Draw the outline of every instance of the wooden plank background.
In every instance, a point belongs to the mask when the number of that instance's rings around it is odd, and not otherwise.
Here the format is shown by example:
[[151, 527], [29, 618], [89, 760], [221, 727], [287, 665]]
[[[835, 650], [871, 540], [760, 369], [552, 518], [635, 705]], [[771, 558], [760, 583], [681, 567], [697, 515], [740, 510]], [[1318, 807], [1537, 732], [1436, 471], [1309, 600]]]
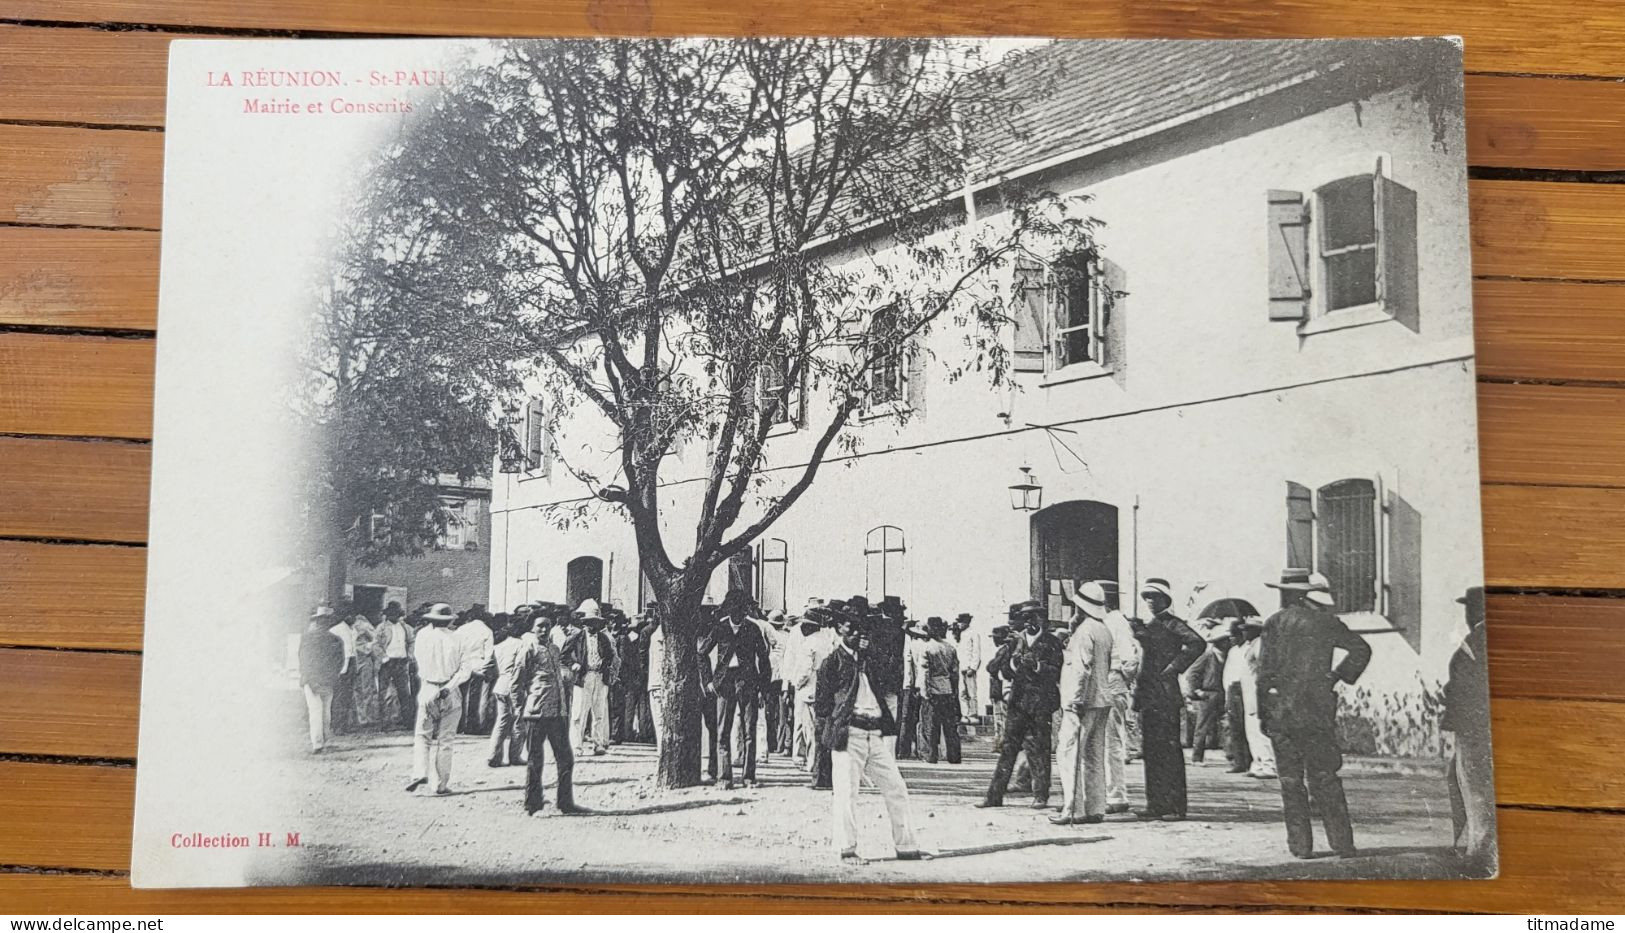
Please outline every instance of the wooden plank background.
[[[12, 0], [0, 3], [0, 607], [0, 904], [18, 912], [345, 911], [712, 911], [1309, 910], [1571, 912], [1625, 910], [1625, 776], [1614, 739], [1625, 731], [1625, 345], [1625, 8], [1615, 0], [1259, 0], [1255, 3], [1029, 0], [1008, 4], [771, 0], [725, 5], [686, 0], [375, 0]], [[179, 35], [589, 35], [690, 32], [728, 34], [913, 32], [1093, 36], [1250, 37], [1458, 34], [1465, 36], [1487, 571], [1503, 869], [1495, 882], [577, 888], [526, 891], [317, 889], [132, 892], [127, 883], [139, 684], [166, 44]]]

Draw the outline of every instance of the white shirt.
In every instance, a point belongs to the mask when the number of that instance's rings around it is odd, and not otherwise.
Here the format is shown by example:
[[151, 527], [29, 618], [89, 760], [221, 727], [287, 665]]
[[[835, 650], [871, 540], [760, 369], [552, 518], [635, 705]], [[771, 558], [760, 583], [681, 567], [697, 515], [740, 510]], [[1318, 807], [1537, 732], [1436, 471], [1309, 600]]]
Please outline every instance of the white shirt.
[[467, 680], [475, 668], [473, 656], [456, 633], [448, 629], [430, 625], [418, 633], [414, 648], [414, 654], [420, 678], [427, 684], [437, 687], [442, 686], [455, 689]]
[[979, 669], [981, 664], [978, 637], [975, 632], [967, 629], [957, 634], [955, 645], [959, 660], [960, 671], [973, 674]]
[[[871, 687], [866, 673], [860, 670], [858, 679], [857, 690], [852, 711], [855, 714], [878, 718], [880, 714], [880, 708], [878, 700]], [[842, 648], [852, 654], [856, 659], [856, 654], [843, 644]]]
[[344, 661], [341, 669], [341, 673], [348, 671], [356, 654], [356, 636], [353, 627], [345, 622], [338, 622], [328, 630], [340, 639], [344, 647]]
[[482, 621], [477, 619], [463, 625], [453, 633], [458, 641], [469, 654], [473, 669], [477, 670], [494, 656], [494, 637], [489, 627]]
[[408, 642], [407, 627], [399, 620], [384, 623], [381, 627], [386, 633], [385, 657], [389, 659], [405, 659], [408, 655], [407, 640]]
[[1103, 620], [1112, 637], [1112, 664], [1114, 671], [1126, 676], [1134, 673], [1139, 665], [1139, 644], [1133, 633], [1133, 629], [1126, 616], [1119, 610], [1109, 610]]
[[1222, 679], [1226, 689], [1233, 685], [1239, 686], [1243, 682], [1246, 665], [1244, 646], [1237, 645], [1230, 648], [1225, 656]]

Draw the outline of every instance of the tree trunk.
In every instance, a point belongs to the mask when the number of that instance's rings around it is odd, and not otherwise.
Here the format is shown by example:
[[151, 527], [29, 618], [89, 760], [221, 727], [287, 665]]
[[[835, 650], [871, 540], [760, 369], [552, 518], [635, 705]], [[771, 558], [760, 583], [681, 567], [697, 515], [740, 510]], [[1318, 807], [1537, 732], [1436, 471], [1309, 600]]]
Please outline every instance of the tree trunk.
[[336, 609], [345, 599], [345, 587], [347, 580], [349, 561], [348, 547], [343, 532], [333, 537], [329, 547], [327, 581], [327, 597], [328, 605]]
[[702, 723], [702, 704], [706, 702], [700, 687], [700, 671], [697, 643], [700, 632], [700, 607], [704, 586], [693, 587], [680, 579], [658, 604], [665, 640], [665, 667], [659, 674], [663, 686], [662, 741], [657, 774], [658, 785], [669, 788], [692, 786], [702, 782], [702, 760], [706, 751]]

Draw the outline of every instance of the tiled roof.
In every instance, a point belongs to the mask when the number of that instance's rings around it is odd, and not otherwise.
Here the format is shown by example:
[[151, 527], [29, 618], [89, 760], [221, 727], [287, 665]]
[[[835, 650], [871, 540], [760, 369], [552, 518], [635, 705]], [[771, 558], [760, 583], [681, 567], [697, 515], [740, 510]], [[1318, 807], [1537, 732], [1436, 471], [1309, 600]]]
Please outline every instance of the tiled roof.
[[1061, 41], [1013, 54], [987, 71], [1001, 85], [997, 94], [1010, 105], [1009, 117], [996, 126], [984, 122], [973, 130], [982, 177], [1013, 172], [1076, 150], [1106, 145], [1162, 123], [1297, 79], [1336, 69], [1360, 51], [1371, 54], [1371, 43], [1345, 40], [1288, 41], [1270, 40], [1220, 41], [1125, 40], [1117, 41]]

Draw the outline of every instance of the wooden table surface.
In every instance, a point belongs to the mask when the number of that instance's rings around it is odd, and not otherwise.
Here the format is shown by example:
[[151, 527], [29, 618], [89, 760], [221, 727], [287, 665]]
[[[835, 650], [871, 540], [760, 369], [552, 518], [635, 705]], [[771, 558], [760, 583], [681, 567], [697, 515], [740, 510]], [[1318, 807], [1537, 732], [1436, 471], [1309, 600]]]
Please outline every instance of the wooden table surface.
[[[752, 0], [742, 3], [627, 0], [0, 0], [0, 799], [0, 912], [144, 914], [191, 911], [648, 911], [1123, 910], [1625, 912], [1625, 676], [1625, 183], [1625, 5], [1616, 0], [1255, 0], [1246, 4], [1113, 0], [1027, 0], [981, 4], [935, 0]], [[167, 42], [178, 36], [592, 35], [646, 33], [1002, 33], [1097, 37], [1269, 37], [1458, 34], [1466, 36], [1467, 96], [1494, 724], [1503, 872], [1495, 882], [691, 887], [524, 890], [263, 889], [242, 891], [131, 891], [127, 881], [137, 727]]]

